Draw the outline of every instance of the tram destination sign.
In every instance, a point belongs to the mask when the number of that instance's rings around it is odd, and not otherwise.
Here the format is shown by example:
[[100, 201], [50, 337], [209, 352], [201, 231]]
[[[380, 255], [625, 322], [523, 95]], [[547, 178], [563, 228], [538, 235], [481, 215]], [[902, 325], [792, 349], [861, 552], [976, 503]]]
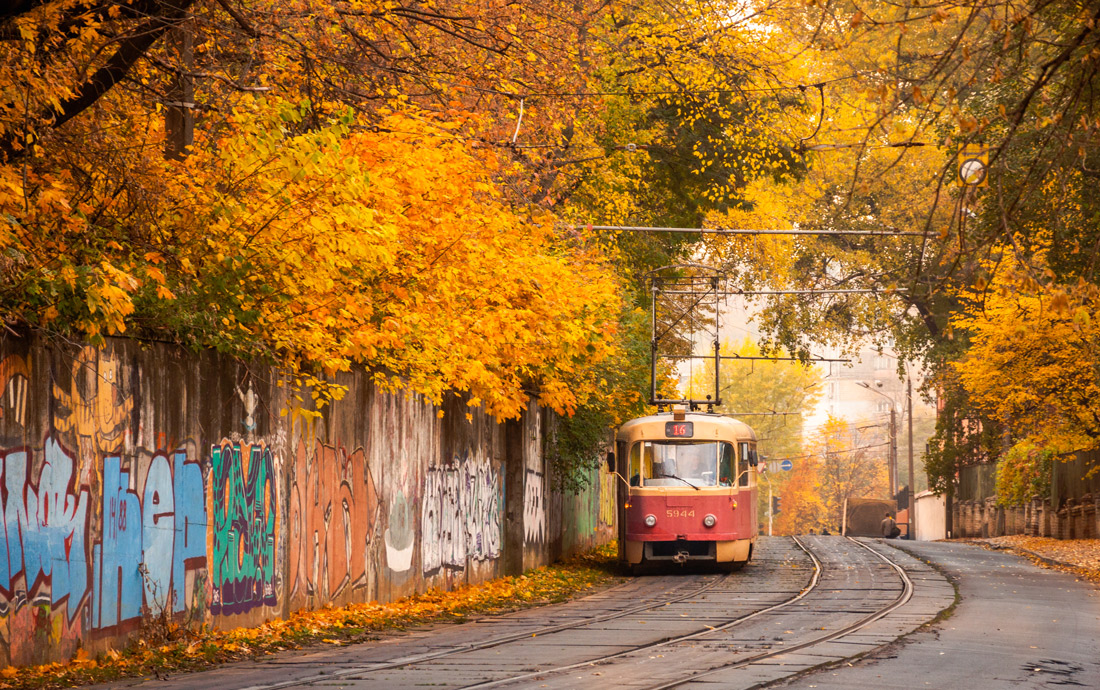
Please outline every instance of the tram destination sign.
[[689, 438], [693, 437], [693, 422], [678, 421], [666, 422], [665, 427], [665, 436], [671, 438]]

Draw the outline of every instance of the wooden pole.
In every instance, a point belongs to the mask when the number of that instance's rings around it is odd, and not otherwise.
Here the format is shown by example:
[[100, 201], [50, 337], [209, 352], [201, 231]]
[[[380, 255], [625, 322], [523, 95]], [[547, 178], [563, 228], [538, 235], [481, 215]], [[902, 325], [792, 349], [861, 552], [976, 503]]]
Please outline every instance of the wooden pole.
[[186, 155], [187, 149], [193, 142], [194, 134], [194, 93], [192, 72], [193, 66], [193, 39], [189, 20], [169, 31], [168, 45], [176, 51], [177, 72], [167, 98], [165, 117], [165, 157], [180, 160]]

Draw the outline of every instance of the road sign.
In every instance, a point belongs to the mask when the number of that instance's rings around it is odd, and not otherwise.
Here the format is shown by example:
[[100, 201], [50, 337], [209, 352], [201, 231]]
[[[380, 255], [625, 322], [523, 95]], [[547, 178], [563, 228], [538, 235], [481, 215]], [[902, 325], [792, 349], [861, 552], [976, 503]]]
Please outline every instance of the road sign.
[[781, 470], [786, 471], [790, 471], [793, 467], [793, 463], [789, 460], [783, 460], [780, 465]]
[[958, 175], [959, 183], [964, 186], [986, 187], [988, 183], [987, 177], [988, 157], [988, 150], [985, 146], [968, 144], [959, 152]]

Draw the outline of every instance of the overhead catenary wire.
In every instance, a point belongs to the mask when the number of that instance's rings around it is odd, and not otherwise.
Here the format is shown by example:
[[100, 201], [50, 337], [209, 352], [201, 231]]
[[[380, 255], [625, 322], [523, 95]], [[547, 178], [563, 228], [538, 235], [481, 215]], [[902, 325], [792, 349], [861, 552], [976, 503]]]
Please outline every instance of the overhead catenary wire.
[[726, 412], [724, 411], [720, 413], [724, 416], [734, 417], [751, 416], [802, 416], [802, 412], [734, 412]]
[[774, 461], [795, 460], [823, 456], [836, 453], [843, 453], [875, 448], [892, 445], [890, 442], [839, 449], [829, 449], [820, 453], [811, 453], [798, 456], [790, 456], [779, 458], [775, 458], [767, 457], [766, 460], [770, 462]]
[[[850, 427], [840, 433], [828, 431], [822, 425], [811, 429], [805, 429], [801, 431], [800, 439], [803, 444], [829, 442], [834, 441], [839, 442], [847, 436], [852, 438], [854, 442], [859, 442], [854, 439], [867, 437], [876, 438], [884, 437], [884, 433], [868, 433], [868, 430], [877, 429], [888, 432], [888, 423], [872, 424]], [[768, 437], [762, 437], [757, 440], [775, 440]]]
[[[615, 150], [630, 152], [650, 150], [652, 145], [638, 144], [632, 142], [603, 144], [597, 143], [560, 142], [548, 143], [517, 143], [519, 121], [517, 127], [511, 139], [494, 140], [484, 136], [469, 135], [440, 131], [433, 132], [421, 131], [408, 131], [375, 125], [357, 128], [379, 133], [400, 134], [419, 137], [427, 137], [474, 143], [481, 146], [489, 146], [515, 150], [538, 149], [548, 150], [555, 149], [564, 151], [572, 149], [597, 150], [603, 151], [605, 157]], [[927, 144], [910, 142], [892, 143], [888, 142], [883, 144], [858, 144], [867, 149], [889, 148], [923, 146]], [[806, 149], [816, 151], [827, 151], [854, 148], [857, 144], [821, 144]], [[695, 229], [685, 229], [686, 232], [699, 232]], [[882, 234], [905, 234], [907, 233], [888, 232]], [[880, 234], [877, 230], [870, 234]]]
[[[805, 361], [800, 358], [787, 356], [749, 356], [721, 354], [717, 357], [721, 360], [772, 361]], [[675, 359], [702, 359], [711, 360], [715, 359], [715, 355], [698, 355], [692, 354], [688, 355], [664, 354], [660, 358]], [[811, 357], [805, 362], [834, 362], [849, 363], [852, 359], [833, 358]]]
[[659, 96], [700, 96], [751, 93], [781, 93], [791, 91], [805, 92], [809, 88], [823, 89], [827, 85], [860, 78], [860, 74], [849, 74], [810, 84], [800, 84], [765, 86], [752, 86], [732, 88], [692, 89], [664, 89], [642, 90], [631, 89], [582, 91], [533, 91], [515, 92], [476, 86], [464, 86], [479, 92], [503, 96], [516, 99], [521, 98], [531, 99], [536, 98], [579, 98], [617, 96], [626, 97]]
[[[798, 290], [736, 290], [719, 292], [719, 296], [747, 296], [770, 295], [802, 295], [825, 294], [878, 294], [889, 295], [893, 293], [908, 292], [908, 288], [871, 288], [833, 289], [829, 288]], [[695, 293], [688, 291], [664, 290], [662, 294], [671, 294], [690, 295]]]
[[876, 230], [826, 230], [780, 229], [709, 228], [687, 228], [675, 227], [574, 224], [563, 226], [567, 229], [578, 230], [619, 231], [657, 233], [693, 233], [719, 235], [746, 235], [750, 236], [773, 235], [810, 236], [901, 236], [924, 237], [926, 233], [919, 231], [907, 231], [890, 229]]

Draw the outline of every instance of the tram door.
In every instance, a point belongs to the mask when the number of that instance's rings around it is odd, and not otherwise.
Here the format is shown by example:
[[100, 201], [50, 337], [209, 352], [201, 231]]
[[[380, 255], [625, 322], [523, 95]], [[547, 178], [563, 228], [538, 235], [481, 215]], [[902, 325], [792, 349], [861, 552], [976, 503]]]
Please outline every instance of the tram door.
[[629, 499], [628, 493], [629, 489], [619, 477], [627, 476], [629, 459], [628, 454], [628, 443], [620, 440], [616, 442], [615, 467], [618, 476], [614, 477], [614, 482], [616, 489], [616, 517], [618, 558], [620, 562], [625, 561], [626, 521], [626, 504]]

